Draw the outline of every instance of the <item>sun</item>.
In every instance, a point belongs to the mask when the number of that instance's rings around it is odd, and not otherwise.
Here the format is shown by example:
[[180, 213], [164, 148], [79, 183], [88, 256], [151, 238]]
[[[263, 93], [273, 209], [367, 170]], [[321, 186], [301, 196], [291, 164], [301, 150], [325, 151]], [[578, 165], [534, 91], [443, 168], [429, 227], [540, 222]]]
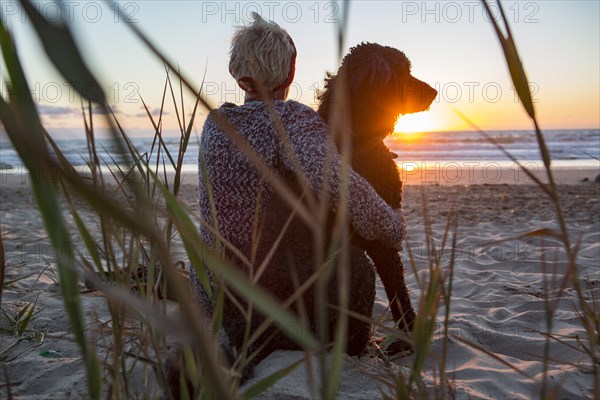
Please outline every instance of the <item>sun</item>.
[[395, 132], [405, 134], [410, 134], [424, 132], [434, 130], [436, 122], [432, 116], [429, 112], [421, 112], [419, 113], [400, 116], [395, 126]]

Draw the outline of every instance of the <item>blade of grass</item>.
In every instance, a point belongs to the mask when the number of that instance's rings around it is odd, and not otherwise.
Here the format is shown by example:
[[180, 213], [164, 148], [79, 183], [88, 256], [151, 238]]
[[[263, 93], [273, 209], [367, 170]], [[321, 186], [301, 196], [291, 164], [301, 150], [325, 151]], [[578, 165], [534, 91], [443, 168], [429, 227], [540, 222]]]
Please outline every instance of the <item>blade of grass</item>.
[[17, 319], [19, 320], [19, 324], [17, 328], [17, 335], [20, 336], [26, 331], [29, 324], [34, 314], [35, 307], [39, 298], [39, 292], [35, 300], [31, 302], [25, 307], [17, 314]]
[[[422, 292], [419, 304], [419, 309], [415, 323], [414, 336], [413, 342], [414, 342], [415, 355], [409, 378], [408, 389], [410, 394], [413, 384], [416, 384], [420, 397], [426, 397], [427, 395], [421, 376], [425, 361], [428, 355], [435, 326], [437, 311], [443, 290], [443, 282], [439, 265], [436, 264], [437, 257], [435, 249], [435, 245], [431, 221], [429, 215], [429, 211], [427, 197], [423, 188], [421, 192], [423, 216], [429, 268], [429, 280], [426, 288], [422, 288]], [[445, 237], [447, 234], [448, 224], [446, 230]]]
[[103, 91], [83, 60], [70, 30], [64, 21], [56, 22], [49, 22], [36, 8], [29, 0], [19, 0], [27, 14], [41, 41], [47, 56], [56, 67], [61, 74], [77, 92], [83, 98], [98, 103], [104, 103], [105, 96]]
[[3, 289], [5, 284], [5, 267], [6, 269], [5, 257], [3, 241], [2, 237], [2, 233], [0, 230], [0, 307], [2, 303], [2, 297]]
[[[339, 304], [342, 309], [348, 308], [350, 297], [349, 286], [349, 235], [347, 222], [349, 185], [349, 160], [351, 152], [351, 143], [348, 135], [343, 135], [341, 154], [342, 161], [339, 175], [340, 179], [340, 189], [339, 202], [331, 241], [331, 245], [325, 260], [333, 260], [325, 263], [325, 272], [318, 282], [319, 324], [322, 343], [326, 343], [328, 335], [326, 317], [328, 313], [325, 305], [326, 293], [330, 274], [335, 270], [339, 291], [338, 296]], [[348, 339], [348, 314], [339, 312], [337, 322], [332, 356], [330, 360], [325, 356], [323, 347], [321, 357], [321, 377], [322, 393], [324, 398], [333, 398], [337, 397], [342, 376]], [[341, 101], [334, 109], [334, 117], [330, 128], [336, 134], [340, 131], [348, 129], [348, 110], [349, 98], [345, 79], [342, 78]], [[317, 206], [317, 215], [325, 220], [329, 207], [329, 187], [332, 156], [329, 152], [325, 161], [325, 180], [328, 184], [322, 188], [320, 196], [321, 201]], [[342, 12], [337, 25], [337, 41], [338, 59], [341, 63], [347, 29], [350, 2], [344, 1], [342, 5]], [[322, 248], [327, 241], [325, 229], [326, 224], [319, 224], [320, 230], [316, 230], [316, 238], [318, 246]], [[332, 256], [338, 247], [342, 249], [337, 260]], [[333, 141], [335, 135], [330, 135], [329, 139]], [[320, 263], [319, 257], [316, 263]]]
[[455, 268], [458, 231], [458, 215], [454, 214], [455, 210], [455, 203], [453, 203], [451, 214], [449, 214], [455, 218], [449, 217], [448, 220], [448, 225], [450, 225], [453, 219], [452, 230], [452, 238], [451, 257], [449, 265], [448, 288], [445, 292], [442, 286], [445, 307], [444, 320], [444, 336], [440, 369], [440, 384], [442, 387], [442, 399], [446, 399], [446, 392], [443, 388], [446, 381], [447, 383], [446, 370], [449, 342], [450, 315], [454, 272]]
[[177, 166], [173, 158], [168, 150], [168, 148], [164, 142], [159, 126], [155, 123], [150, 111], [143, 99], [140, 96], [140, 99], [146, 112], [148, 117], [152, 123], [156, 134], [159, 140], [159, 144], [163, 149], [167, 155], [171, 166], [176, 170]]
[[[71, 268], [73, 250], [70, 236], [66, 227], [58, 204], [56, 189], [48, 180], [42, 179], [38, 173], [45, 169], [44, 160], [49, 160], [49, 155], [43, 139], [43, 130], [35, 109], [30, 106], [34, 103], [29, 90], [21, 93], [21, 101], [17, 106], [6, 104], [0, 95], [0, 119], [4, 125], [6, 131], [19, 155], [29, 170], [35, 172], [30, 176], [33, 189], [47, 232], [52, 243], [62, 255], [57, 261], [63, 297], [76, 340], [83, 354], [88, 382], [88, 393], [91, 399], [99, 399], [101, 388], [101, 382], [99, 364], [92, 346], [88, 346], [85, 335], [83, 314], [79, 297], [78, 280], [76, 274]], [[27, 90], [28, 86], [10, 34], [5, 29], [4, 24], [0, 22], [0, 42], [5, 59], [5, 63], [11, 82]], [[28, 142], [34, 143], [34, 149], [23, 147]]]
[[516, 47], [510, 28], [508, 24], [500, 1], [497, 2], [507, 33], [506, 38], [500, 29], [496, 20], [492, 14], [487, 1], [481, 0], [488, 17], [492, 24], [499, 40], [508, 66], [511, 77], [518, 95], [527, 113], [531, 119], [535, 119], [535, 112], [527, 78], [524, 68], [518, 54]]
[[[82, 236], [85, 247], [94, 262], [96, 269], [99, 273], [103, 272], [102, 264], [99, 252], [98, 251], [98, 246], [96, 242], [93, 238], [89, 230], [81, 218], [75, 206], [74, 206], [70, 197], [66, 197], [71, 213], [75, 221], [78, 230], [80, 235]], [[65, 190], [62, 192], [67, 193], [67, 191]]]
[[4, 285], [8, 286], [19, 281], [35, 275], [38, 273], [34, 271], [34, 272], [18, 276], [12, 279], [10, 279], [4, 282]]

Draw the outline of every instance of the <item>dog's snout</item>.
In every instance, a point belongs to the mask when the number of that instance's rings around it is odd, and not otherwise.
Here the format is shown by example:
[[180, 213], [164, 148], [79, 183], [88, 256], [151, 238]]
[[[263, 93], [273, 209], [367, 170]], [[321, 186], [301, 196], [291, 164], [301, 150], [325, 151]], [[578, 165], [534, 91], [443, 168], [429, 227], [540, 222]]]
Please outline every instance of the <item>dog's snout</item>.
[[435, 99], [438, 93], [435, 89], [428, 84], [422, 81], [415, 79], [419, 88], [419, 97], [420, 97], [419, 101], [425, 105], [427, 109]]
[[412, 77], [409, 81], [404, 83], [401, 92], [401, 101], [405, 107], [403, 114], [419, 112], [427, 110], [435, 99], [438, 93], [437, 90], [432, 87], [428, 84], [416, 78]]

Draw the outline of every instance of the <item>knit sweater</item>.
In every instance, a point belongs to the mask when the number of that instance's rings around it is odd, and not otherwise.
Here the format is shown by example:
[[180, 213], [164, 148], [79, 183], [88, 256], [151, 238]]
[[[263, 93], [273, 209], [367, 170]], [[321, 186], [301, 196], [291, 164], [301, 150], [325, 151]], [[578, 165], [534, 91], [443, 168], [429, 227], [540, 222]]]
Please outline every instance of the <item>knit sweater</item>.
[[[275, 101], [271, 103], [288, 137], [295, 156], [290, 156], [288, 149], [281, 140], [266, 104], [261, 101], [252, 101], [239, 106], [229, 103], [223, 104], [218, 110], [244, 138], [269, 168], [279, 174], [294, 171], [294, 165], [299, 165], [314, 193], [318, 193], [329, 176], [330, 206], [334, 212], [339, 199], [341, 158], [335, 147], [328, 138], [328, 127], [313, 109], [294, 101]], [[213, 243], [213, 237], [205, 224], [214, 225], [211, 209], [211, 195], [213, 201], [219, 233], [228, 241], [242, 251], [250, 248], [255, 227], [261, 219], [265, 206], [273, 192], [271, 184], [244, 154], [217, 125], [210, 115], [206, 120], [201, 137], [199, 163], [199, 200], [202, 221], [201, 232], [202, 239], [208, 243]], [[365, 239], [381, 241], [391, 247], [399, 244], [402, 239], [402, 226], [395, 213], [378, 195], [368, 182], [349, 168], [348, 217], [353, 229]]]

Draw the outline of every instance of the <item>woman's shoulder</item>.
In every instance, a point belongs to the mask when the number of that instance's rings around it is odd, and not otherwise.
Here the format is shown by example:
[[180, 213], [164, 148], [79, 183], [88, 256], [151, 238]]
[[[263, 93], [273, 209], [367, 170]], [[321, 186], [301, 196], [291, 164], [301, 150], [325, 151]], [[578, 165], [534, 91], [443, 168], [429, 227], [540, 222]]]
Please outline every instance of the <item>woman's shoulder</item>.
[[284, 102], [286, 109], [287, 109], [293, 112], [300, 112], [313, 113], [316, 115], [318, 115], [315, 110], [308, 106], [297, 101], [293, 100], [288, 100]]
[[294, 100], [289, 100], [285, 102], [285, 115], [289, 118], [291, 123], [300, 123], [298, 122], [313, 124], [325, 124], [321, 118], [315, 110], [309, 106], [301, 103]]
[[204, 130], [216, 130], [218, 125], [215, 121], [219, 119], [216, 114], [219, 114], [225, 117], [229, 122], [236, 123], [236, 121], [247, 119], [249, 115], [253, 113], [253, 109], [245, 105], [238, 105], [228, 102], [226, 102], [217, 108], [210, 111], [205, 121], [204, 126]]

